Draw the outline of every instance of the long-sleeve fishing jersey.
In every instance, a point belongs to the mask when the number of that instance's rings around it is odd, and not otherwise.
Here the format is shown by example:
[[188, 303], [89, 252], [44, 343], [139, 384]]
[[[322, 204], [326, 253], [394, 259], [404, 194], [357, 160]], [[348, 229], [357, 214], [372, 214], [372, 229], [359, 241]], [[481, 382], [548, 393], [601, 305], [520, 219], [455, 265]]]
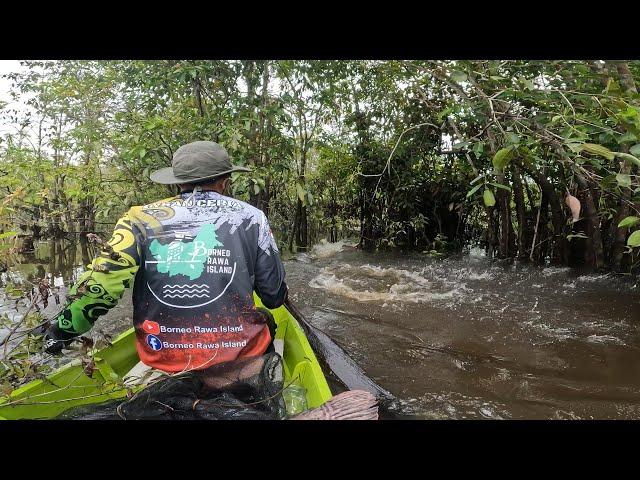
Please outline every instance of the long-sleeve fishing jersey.
[[267, 308], [274, 308], [283, 304], [286, 295], [285, 272], [267, 220], [263, 212], [244, 202], [210, 191], [186, 193], [141, 207], [133, 207], [118, 221], [109, 244], [113, 250], [105, 248], [70, 290], [71, 298], [75, 297], [57, 317], [58, 327], [66, 338], [79, 335], [89, 330], [97, 318], [115, 305], [133, 281], [133, 320], [140, 359], [147, 365], [169, 372], [205, 368], [221, 362], [264, 353], [271, 340], [265, 317], [255, 309], [253, 298], [254, 289]]

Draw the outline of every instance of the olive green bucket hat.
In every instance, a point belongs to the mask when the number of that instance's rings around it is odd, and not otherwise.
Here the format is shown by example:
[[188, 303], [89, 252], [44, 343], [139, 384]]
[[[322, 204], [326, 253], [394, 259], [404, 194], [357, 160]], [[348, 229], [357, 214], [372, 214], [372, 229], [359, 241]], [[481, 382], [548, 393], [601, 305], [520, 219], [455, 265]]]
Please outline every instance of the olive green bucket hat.
[[211, 141], [197, 141], [179, 147], [174, 154], [171, 167], [162, 168], [151, 173], [150, 178], [153, 182], [164, 184], [172, 184], [193, 183], [233, 172], [250, 172], [250, 168], [232, 165], [230, 158], [226, 150], [220, 145]]

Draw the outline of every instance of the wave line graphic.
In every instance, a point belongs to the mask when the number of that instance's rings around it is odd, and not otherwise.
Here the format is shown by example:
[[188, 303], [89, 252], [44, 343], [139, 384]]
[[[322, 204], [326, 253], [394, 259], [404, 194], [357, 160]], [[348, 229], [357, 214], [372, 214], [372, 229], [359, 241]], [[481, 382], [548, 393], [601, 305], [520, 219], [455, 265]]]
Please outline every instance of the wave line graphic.
[[177, 294], [173, 295], [163, 295], [163, 298], [186, 298], [184, 297], [192, 298], [197, 297], [199, 298], [203, 297], [207, 298], [210, 296], [207, 294]]
[[181, 285], [175, 284], [177, 285], [164, 285], [163, 288], [209, 288], [209, 285], [205, 284], [201, 284], [197, 285], [197, 284], [192, 285], [186, 284]]
[[208, 294], [209, 290], [207, 289], [163, 289], [164, 294], [165, 293], [173, 293], [177, 292], [182, 293], [187, 292], [192, 293], [196, 292], [197, 293], [202, 293], [207, 292]]

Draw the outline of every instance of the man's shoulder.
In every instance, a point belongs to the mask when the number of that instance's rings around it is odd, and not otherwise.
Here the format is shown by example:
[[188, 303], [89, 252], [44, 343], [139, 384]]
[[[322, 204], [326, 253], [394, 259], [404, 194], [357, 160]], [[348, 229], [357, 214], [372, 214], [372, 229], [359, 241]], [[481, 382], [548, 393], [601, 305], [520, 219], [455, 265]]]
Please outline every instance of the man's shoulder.
[[[134, 206], [130, 208], [126, 215], [130, 218], [143, 220], [148, 219], [150, 215], [157, 219], [159, 212], [166, 210], [171, 211], [174, 207], [187, 206], [188, 199], [184, 199], [179, 195], [163, 199], [154, 201], [145, 205]], [[223, 202], [228, 206], [222, 210], [234, 212], [242, 212], [242, 218], [253, 218], [256, 223], [262, 224], [263, 220], [266, 216], [263, 211], [247, 202], [234, 198], [222, 195], [216, 195], [214, 198], [200, 199], [196, 202], [212, 202], [211, 207], [219, 207], [219, 202]], [[198, 204], [197, 206], [208, 206]]]
[[220, 198], [228, 202], [233, 205], [234, 204], [236, 205], [236, 209], [242, 210], [260, 220], [264, 215], [263, 211], [252, 205], [247, 202], [237, 199], [230, 197], [225, 196], [220, 194]]
[[147, 204], [133, 207], [131, 208], [140, 209], [147, 209], [155, 207], [164, 206], [170, 206], [167, 204], [171, 204], [171, 202], [175, 202], [181, 200], [180, 195], [176, 195], [153, 201]]

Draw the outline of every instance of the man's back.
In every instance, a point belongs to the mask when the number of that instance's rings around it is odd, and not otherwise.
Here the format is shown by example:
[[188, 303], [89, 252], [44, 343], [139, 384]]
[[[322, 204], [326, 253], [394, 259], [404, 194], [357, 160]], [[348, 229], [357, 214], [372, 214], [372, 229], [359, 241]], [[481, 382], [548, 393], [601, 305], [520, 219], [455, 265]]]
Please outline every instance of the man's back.
[[253, 293], [254, 289], [267, 308], [274, 308], [282, 305], [286, 296], [285, 272], [267, 220], [263, 212], [248, 204], [225, 196], [215, 191], [188, 192], [141, 207], [132, 207], [118, 222], [108, 245], [92, 263], [69, 293], [76, 299], [59, 313], [48, 335], [52, 343], [68, 340], [89, 330], [97, 318], [115, 305], [126, 287], [133, 285], [134, 322], [140, 359], [147, 365], [169, 372], [207, 368], [214, 364], [264, 353], [271, 339], [265, 315], [254, 308]]
[[128, 212], [140, 257], [134, 287], [134, 325], [137, 331], [139, 355], [143, 362], [166, 371], [179, 371], [185, 369], [200, 369], [215, 363], [264, 352], [271, 339], [262, 315], [254, 309], [253, 293], [254, 287], [266, 306], [274, 307], [281, 304], [285, 295], [284, 272], [276, 245], [263, 212], [248, 204], [211, 191], [193, 193], [189, 192], [141, 207], [134, 207]]

